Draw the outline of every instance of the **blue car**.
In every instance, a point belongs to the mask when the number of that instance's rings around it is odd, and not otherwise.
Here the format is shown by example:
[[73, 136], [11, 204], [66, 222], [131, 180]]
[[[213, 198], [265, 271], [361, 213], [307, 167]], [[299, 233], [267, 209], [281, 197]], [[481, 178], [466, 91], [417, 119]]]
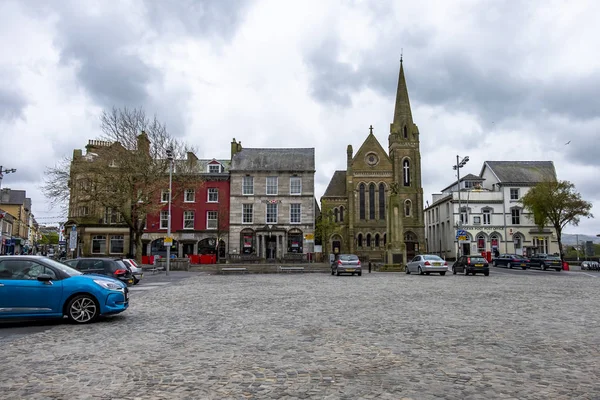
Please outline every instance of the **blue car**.
[[71, 322], [82, 324], [92, 322], [100, 316], [120, 313], [127, 310], [129, 293], [126, 285], [119, 280], [104, 276], [96, 275], [86, 275], [62, 263], [45, 257], [35, 256], [0, 256], [0, 319], [57, 318], [68, 317]]

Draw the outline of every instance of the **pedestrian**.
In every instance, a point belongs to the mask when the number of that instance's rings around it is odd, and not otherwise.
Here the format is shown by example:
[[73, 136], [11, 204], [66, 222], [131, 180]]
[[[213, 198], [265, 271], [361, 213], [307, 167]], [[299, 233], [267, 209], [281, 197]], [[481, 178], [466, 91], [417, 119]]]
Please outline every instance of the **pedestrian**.
[[368, 272], [371, 273], [372, 265], [370, 261], [369, 260], [368, 267]]

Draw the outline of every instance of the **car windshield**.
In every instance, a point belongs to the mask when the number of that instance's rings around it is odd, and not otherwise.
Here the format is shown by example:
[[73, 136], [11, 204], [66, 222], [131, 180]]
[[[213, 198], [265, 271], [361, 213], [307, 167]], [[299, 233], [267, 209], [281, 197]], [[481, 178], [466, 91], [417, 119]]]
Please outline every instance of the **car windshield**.
[[358, 256], [354, 255], [340, 255], [340, 260], [345, 261], [354, 261], [358, 260]]
[[486, 262], [486, 260], [482, 257], [469, 257], [471, 258], [471, 262]]
[[444, 261], [443, 259], [438, 256], [432, 255], [427, 255], [423, 256], [424, 260], [435, 261]]
[[82, 273], [71, 267], [58, 261], [56, 261], [52, 259], [47, 259], [46, 258], [45, 263], [63, 272], [69, 276], [73, 276], [82, 275]]

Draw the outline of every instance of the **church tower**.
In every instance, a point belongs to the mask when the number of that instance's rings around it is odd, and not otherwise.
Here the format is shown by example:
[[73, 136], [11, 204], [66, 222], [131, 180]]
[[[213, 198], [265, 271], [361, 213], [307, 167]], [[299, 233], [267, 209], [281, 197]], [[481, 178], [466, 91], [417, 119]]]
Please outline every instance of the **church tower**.
[[[404, 264], [409, 261], [421, 251], [425, 251], [425, 234], [423, 208], [423, 193], [421, 177], [421, 164], [419, 131], [417, 125], [413, 121], [409, 98], [402, 61], [401, 59], [393, 121], [390, 126], [390, 134], [388, 138], [389, 146], [389, 154], [393, 167], [393, 173], [394, 189], [390, 195], [390, 208], [388, 217], [389, 247], [402, 242], [405, 246]], [[401, 206], [401, 212], [394, 213], [391, 206], [394, 202]], [[391, 230], [394, 226], [400, 228], [403, 238], [397, 237], [400, 232], [395, 233]], [[394, 221], [393, 218], [401, 218], [401, 221]], [[397, 197], [393, 200], [394, 192]], [[388, 263], [392, 263], [391, 259]]]

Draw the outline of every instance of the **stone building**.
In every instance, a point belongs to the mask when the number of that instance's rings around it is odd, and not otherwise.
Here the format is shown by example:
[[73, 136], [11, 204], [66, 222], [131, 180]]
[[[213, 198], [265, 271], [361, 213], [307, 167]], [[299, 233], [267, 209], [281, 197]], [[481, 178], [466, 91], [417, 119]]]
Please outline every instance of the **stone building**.
[[[451, 259], [455, 259], [458, 253], [467, 255], [488, 252], [492, 254], [509, 253], [530, 256], [536, 253], [559, 253], [556, 231], [550, 226], [540, 230], [533, 220], [533, 214], [524, 209], [520, 200], [535, 185], [543, 181], [557, 180], [554, 165], [551, 161], [485, 161], [479, 175], [469, 174], [443, 189], [442, 193], [433, 195], [432, 204], [425, 209], [427, 241], [427, 252]], [[464, 235], [457, 236], [458, 229], [464, 231]]]
[[[424, 249], [425, 240], [423, 210], [423, 193], [421, 181], [421, 164], [419, 131], [417, 126], [413, 121], [403, 66], [401, 61], [393, 121], [390, 126], [387, 153], [374, 135], [372, 126], [365, 141], [354, 155], [351, 144], [347, 149], [347, 169], [335, 172], [321, 200], [321, 212], [325, 215], [329, 214], [338, 226], [326, 241], [327, 250], [336, 253], [356, 253], [364, 259], [384, 262], [388, 264], [401, 264], [407, 259], [411, 259], [420, 249]], [[391, 226], [396, 226], [399, 246], [398, 250], [403, 259], [389, 260], [389, 242]], [[397, 194], [396, 200], [400, 201], [402, 210], [390, 209], [389, 203], [391, 194]]]
[[30, 239], [31, 228], [30, 228], [33, 218], [31, 211], [32, 201], [27, 196], [25, 190], [13, 190], [9, 188], [5, 188], [0, 191], [0, 209], [14, 217], [12, 224], [12, 233], [10, 239], [5, 239], [5, 251], [14, 254], [19, 254], [23, 252], [27, 252], [34, 244]]
[[234, 140], [231, 144], [230, 190], [229, 256], [231, 262], [243, 260], [304, 260], [307, 254], [313, 252], [313, 242], [315, 215], [314, 184], [315, 163], [314, 148], [242, 148], [241, 142]]

